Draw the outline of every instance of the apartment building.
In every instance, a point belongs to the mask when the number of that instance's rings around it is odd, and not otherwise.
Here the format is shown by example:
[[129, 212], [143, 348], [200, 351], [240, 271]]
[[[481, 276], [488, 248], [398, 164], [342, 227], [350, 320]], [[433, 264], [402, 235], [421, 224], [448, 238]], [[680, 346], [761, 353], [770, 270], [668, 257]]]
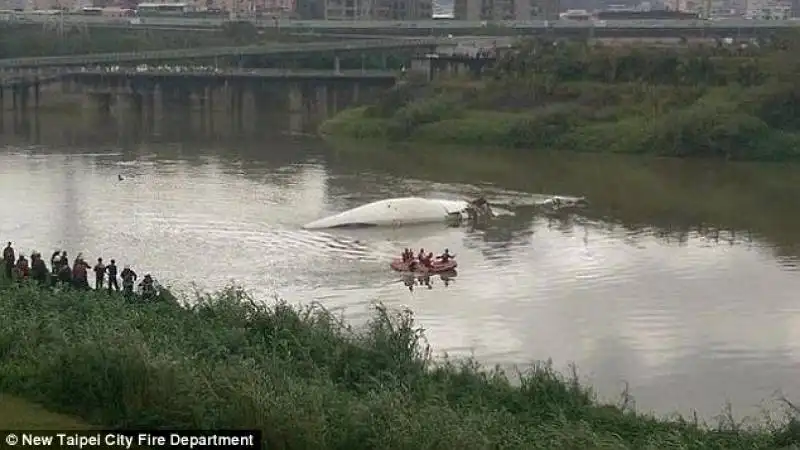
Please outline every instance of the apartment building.
[[305, 20], [317, 20], [325, 18], [325, 12], [326, 2], [323, 0], [295, 0], [295, 13], [298, 18]]
[[380, 0], [325, 0], [325, 20], [363, 20], [368, 19], [370, 15], [374, 15], [377, 12], [374, 3]]
[[433, 14], [433, 0], [395, 0], [391, 2], [389, 14], [391, 20], [426, 20], [431, 18]]
[[325, 9], [324, 19], [329, 20], [411, 20], [430, 19], [432, 15], [433, 5], [431, 0], [325, 0]]
[[508, 20], [557, 19], [560, 8], [560, 0], [455, 0], [454, 7], [454, 16], [456, 20], [479, 21], [497, 21]]
[[27, 9], [38, 10], [51, 10], [67, 8], [74, 8], [75, 6], [73, 0], [29, 0]]
[[6, 11], [21, 10], [26, 10], [27, 4], [26, 0], [0, 0], [0, 10]]

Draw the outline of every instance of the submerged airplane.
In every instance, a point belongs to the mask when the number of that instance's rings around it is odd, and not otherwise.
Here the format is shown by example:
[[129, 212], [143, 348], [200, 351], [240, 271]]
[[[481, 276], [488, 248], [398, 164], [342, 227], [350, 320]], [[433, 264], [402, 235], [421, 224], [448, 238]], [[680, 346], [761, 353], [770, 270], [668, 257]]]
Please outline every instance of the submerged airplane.
[[304, 229], [355, 228], [389, 226], [399, 226], [432, 223], [455, 223], [459, 224], [466, 220], [475, 221], [495, 216], [486, 200], [482, 198], [473, 201], [459, 200], [429, 199], [417, 197], [405, 197], [381, 200], [371, 203], [305, 224]]

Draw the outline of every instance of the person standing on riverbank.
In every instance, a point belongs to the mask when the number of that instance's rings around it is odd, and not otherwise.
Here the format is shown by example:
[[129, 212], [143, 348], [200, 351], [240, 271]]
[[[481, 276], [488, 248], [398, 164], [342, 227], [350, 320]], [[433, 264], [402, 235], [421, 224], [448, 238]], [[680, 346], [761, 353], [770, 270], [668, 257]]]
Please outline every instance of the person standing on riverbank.
[[88, 278], [88, 271], [90, 267], [83, 258], [80, 252], [73, 263], [72, 275], [72, 279], [74, 287], [80, 289], [89, 289]]
[[117, 292], [119, 291], [119, 287], [117, 279], [117, 271], [118, 269], [113, 258], [112, 260], [111, 258], [110, 263], [107, 267], [106, 265], [106, 270], [108, 277], [108, 291], [112, 293], [112, 289]]
[[56, 259], [58, 267], [57, 273], [60, 272], [62, 267], [68, 267], [69, 269], [68, 256], [66, 251], [62, 251], [60, 257], [57, 257]]
[[14, 280], [20, 282], [24, 281], [28, 278], [30, 269], [28, 261], [24, 255], [20, 255], [15, 267], [14, 268]]
[[49, 273], [46, 264], [42, 258], [40, 252], [34, 251], [31, 255], [31, 278], [35, 281], [41, 285], [46, 285], [48, 281], [48, 277]]
[[129, 265], [126, 265], [121, 273], [123, 289], [123, 293], [126, 298], [131, 298], [134, 294], [134, 284], [137, 278], [137, 274], [131, 269]]
[[3, 257], [5, 274], [8, 279], [11, 279], [13, 269], [15, 265], [15, 253], [12, 247], [12, 242], [9, 241], [3, 252]]
[[51, 261], [51, 270], [53, 277], [57, 276], [60, 268], [61, 258], [60, 256], [61, 250], [56, 250], [51, 256], [50, 263]]
[[70, 267], [66, 258], [62, 256], [61, 260], [59, 261], [56, 279], [59, 284], [63, 286], [69, 286], [72, 281], [72, 272]]
[[102, 258], [98, 258], [97, 263], [94, 267], [95, 279], [95, 290], [102, 290], [104, 283], [105, 274], [107, 269], [103, 262]]

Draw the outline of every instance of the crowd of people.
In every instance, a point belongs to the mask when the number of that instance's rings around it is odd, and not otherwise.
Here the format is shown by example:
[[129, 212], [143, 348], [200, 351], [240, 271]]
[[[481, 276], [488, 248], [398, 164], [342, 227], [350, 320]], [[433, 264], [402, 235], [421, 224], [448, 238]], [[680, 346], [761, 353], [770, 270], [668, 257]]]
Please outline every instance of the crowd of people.
[[[428, 289], [432, 289], [431, 278], [435, 264], [446, 264], [456, 256], [449, 252], [449, 249], [445, 249], [441, 255], [435, 258], [432, 252], [426, 252], [425, 249], [420, 249], [419, 253], [415, 255], [411, 249], [405, 248], [401, 254], [401, 259], [405, 267], [406, 273], [403, 279], [406, 286], [412, 293], [417, 279], [420, 285], [426, 285]], [[439, 273], [446, 286], [449, 284], [451, 274], [447, 272]]]
[[[432, 252], [426, 253], [425, 249], [421, 248], [419, 252], [416, 256], [412, 250], [408, 248], [405, 248], [401, 255], [402, 262], [408, 265], [408, 270], [412, 272], [416, 271], [421, 267], [428, 269], [432, 269], [434, 264], [434, 256]], [[455, 257], [449, 253], [449, 249], [445, 249], [443, 253], [435, 259], [441, 263], [446, 263]]]
[[[21, 254], [17, 255], [11, 241], [3, 250], [3, 268], [5, 277], [14, 282], [22, 282], [29, 279], [43, 286], [64, 287], [69, 287], [86, 290], [91, 289], [88, 278], [90, 272], [94, 272], [94, 289], [99, 290], [107, 289], [108, 292], [120, 292], [119, 278], [122, 283], [122, 293], [127, 299], [135, 296], [135, 284], [138, 279], [138, 275], [129, 265], [125, 265], [122, 271], [118, 273], [118, 266], [113, 258], [106, 265], [102, 258], [98, 258], [96, 263], [93, 267], [88, 264], [80, 252], [70, 265], [67, 252], [59, 249], [51, 254], [49, 270], [39, 251], [33, 251], [30, 256], [30, 260]], [[151, 275], [147, 273], [138, 284], [139, 292], [143, 300], [154, 300], [159, 294], [159, 289]]]

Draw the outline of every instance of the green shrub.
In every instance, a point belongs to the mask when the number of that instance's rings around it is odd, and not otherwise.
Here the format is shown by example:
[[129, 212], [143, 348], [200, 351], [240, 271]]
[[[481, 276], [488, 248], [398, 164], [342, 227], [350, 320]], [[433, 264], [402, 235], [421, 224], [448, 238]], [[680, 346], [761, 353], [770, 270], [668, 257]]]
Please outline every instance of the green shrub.
[[558, 138], [554, 145], [557, 149], [582, 152], [640, 153], [649, 152], [653, 150], [647, 146], [647, 142], [651, 135], [653, 126], [652, 122], [641, 118], [628, 118], [613, 122], [595, 123], [574, 128]]
[[696, 105], [676, 111], [662, 117], [654, 128], [654, 132], [649, 144], [659, 154], [669, 156], [689, 156], [722, 157], [729, 159], [743, 159], [758, 150], [760, 143], [770, 132], [768, 125], [756, 117], [735, 111], [735, 106], [729, 103], [705, 103], [699, 102]]
[[784, 82], [765, 85], [745, 92], [740, 100], [742, 110], [759, 118], [772, 127], [784, 130], [800, 130], [800, 107], [797, 106], [800, 101], [800, 84]]
[[412, 81], [410, 82], [400, 83], [378, 98], [374, 104], [368, 106], [364, 113], [365, 118], [390, 118], [396, 114], [399, 110], [418, 98], [424, 98], [433, 90], [425, 83]]
[[411, 136], [415, 129], [422, 125], [438, 122], [445, 119], [451, 119], [460, 117], [463, 113], [463, 109], [458, 108], [460, 97], [451, 95], [440, 95], [435, 97], [410, 103], [400, 109], [394, 114], [390, 120], [390, 126], [388, 130], [388, 136], [398, 139], [403, 139]]

